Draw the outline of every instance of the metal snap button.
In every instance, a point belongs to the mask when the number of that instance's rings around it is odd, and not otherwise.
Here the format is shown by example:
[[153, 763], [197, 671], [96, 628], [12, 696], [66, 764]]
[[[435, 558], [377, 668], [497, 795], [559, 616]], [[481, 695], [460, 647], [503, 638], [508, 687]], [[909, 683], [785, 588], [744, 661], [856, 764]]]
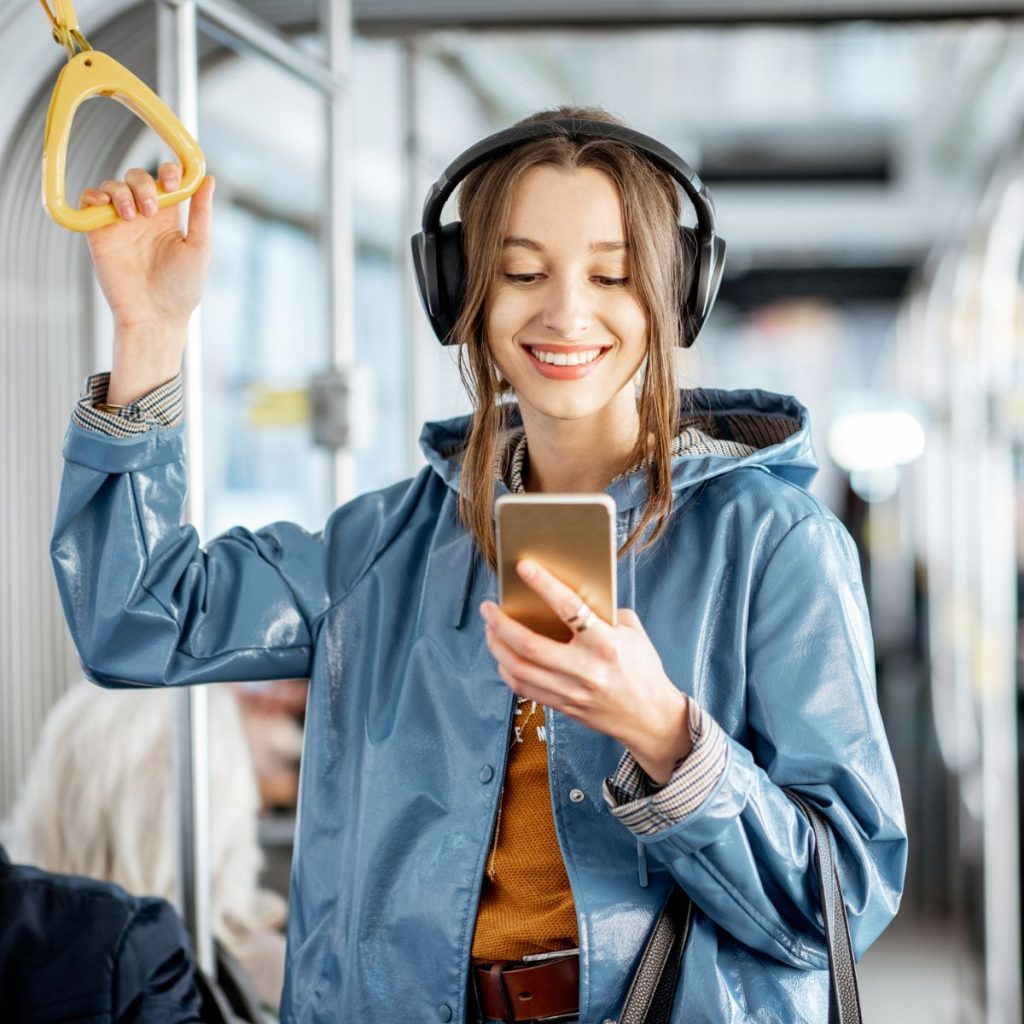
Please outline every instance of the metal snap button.
[[585, 795], [582, 790], [574, 787], [569, 794], [570, 800], [575, 803], [581, 802], [585, 799]]

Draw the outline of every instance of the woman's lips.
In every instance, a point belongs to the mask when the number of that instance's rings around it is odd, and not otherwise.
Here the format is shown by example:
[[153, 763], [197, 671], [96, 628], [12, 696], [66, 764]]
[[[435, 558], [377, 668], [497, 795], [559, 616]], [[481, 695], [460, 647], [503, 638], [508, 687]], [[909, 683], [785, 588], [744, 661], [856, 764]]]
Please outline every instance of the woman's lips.
[[542, 375], [551, 379], [566, 380], [582, 378], [593, 372], [603, 359], [610, 348], [604, 348], [597, 357], [587, 363], [572, 365], [557, 365], [543, 362], [535, 357], [528, 347], [524, 346], [524, 350], [535, 369]]

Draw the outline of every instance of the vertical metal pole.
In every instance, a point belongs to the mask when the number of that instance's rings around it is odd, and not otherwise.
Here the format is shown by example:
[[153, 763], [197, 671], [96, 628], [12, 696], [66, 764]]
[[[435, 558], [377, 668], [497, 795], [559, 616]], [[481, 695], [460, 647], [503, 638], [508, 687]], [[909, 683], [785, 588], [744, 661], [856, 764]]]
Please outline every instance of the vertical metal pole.
[[[354, 302], [355, 254], [353, 216], [353, 182], [351, 89], [343, 94], [327, 94], [328, 109], [327, 226], [325, 242], [329, 287], [328, 297], [331, 355], [333, 366], [347, 373], [356, 361]], [[318, 0], [321, 20], [325, 35], [329, 70], [337, 76], [349, 78], [351, 65], [352, 17], [350, 0]], [[350, 443], [335, 450], [333, 457], [333, 497], [336, 505], [354, 496], [356, 489], [356, 459]], [[349, 410], [359, 407], [350, 394], [347, 399]], [[349, 375], [349, 388], [356, 378]]]
[[[1017, 556], [1015, 535], [1014, 452], [1007, 427], [986, 415], [987, 436], [982, 435], [977, 450], [979, 484], [976, 494], [982, 528], [979, 532], [979, 592], [980, 646], [979, 694], [983, 743], [985, 918], [985, 946], [987, 1018], [991, 1023], [1022, 1020], [1019, 825], [1017, 789], [1017, 647], [1018, 643]], [[1012, 386], [1015, 355], [1020, 339], [1016, 337], [1018, 272], [1024, 247], [1024, 176], [1018, 168], [989, 214], [989, 237], [981, 268], [978, 334], [979, 381], [995, 408]]]
[[[423, 193], [420, 180], [420, 145], [416, 105], [417, 93], [418, 49], [414, 36], [405, 40], [402, 48], [401, 105], [403, 158], [405, 162], [404, 207], [402, 248], [406, 301], [407, 374], [406, 379], [406, 408], [410, 428], [416, 427], [426, 419], [421, 398], [431, 368], [423, 357], [422, 316], [418, 316], [420, 303], [416, 290], [412, 262], [409, 256], [409, 239], [420, 230], [422, 211], [420, 199]], [[415, 429], [409, 429], [407, 433], [406, 471], [412, 474], [421, 458]]]
[[[215, 963], [212, 929], [211, 896], [209, 762], [209, 692], [203, 687], [188, 687], [180, 690], [174, 732], [175, 789], [179, 827], [179, 906], [192, 939], [198, 963], [208, 976], [214, 977]], [[158, 3], [158, 92], [193, 135], [198, 139], [198, 64], [195, 3], [187, 0], [169, 8]], [[201, 531], [204, 518], [204, 485], [202, 437], [202, 367], [200, 313], [198, 309], [191, 319], [184, 362], [188, 486], [186, 518]]]
[[[421, 313], [421, 304], [409, 251], [409, 241], [422, 227], [422, 198], [433, 179], [426, 165], [418, 115], [418, 101], [421, 55], [417, 37], [409, 36], [404, 40], [401, 88], [402, 147], [405, 164], [403, 237], [401, 241], [406, 288], [407, 383], [406, 394], [408, 423], [406, 472], [412, 474], [424, 463], [417, 439], [419, 426], [433, 413], [427, 397], [435, 393], [439, 383], [440, 364], [436, 341], [426, 319]], [[444, 354], [454, 362], [456, 355], [454, 348]]]

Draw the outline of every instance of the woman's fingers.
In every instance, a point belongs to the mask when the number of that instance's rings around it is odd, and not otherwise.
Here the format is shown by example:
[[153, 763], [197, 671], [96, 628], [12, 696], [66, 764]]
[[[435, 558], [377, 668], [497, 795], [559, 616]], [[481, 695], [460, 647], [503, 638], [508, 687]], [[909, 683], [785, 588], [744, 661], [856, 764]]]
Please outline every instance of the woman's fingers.
[[156, 180], [144, 168], [132, 168], [126, 172], [124, 180], [108, 179], [97, 188], [88, 188], [83, 191], [79, 207], [113, 204], [120, 217], [125, 220], [133, 220], [138, 213], [150, 218], [158, 212], [158, 198], [157, 181], [165, 193], [179, 188], [183, 171], [179, 164], [168, 162], [160, 164]]
[[152, 176], [142, 168], [133, 168], [126, 172], [125, 181], [129, 188], [136, 208], [145, 216], [149, 217], [155, 215], [158, 209], [156, 185]]
[[110, 195], [98, 189], [88, 188], [81, 193], [79, 204], [79, 209], [89, 206], [107, 205], [112, 201]]
[[123, 220], [133, 220], [136, 213], [135, 200], [129, 187], [124, 181], [109, 179], [99, 185], [99, 190], [107, 194]]
[[491, 631], [522, 658], [535, 663], [542, 663], [567, 673], [571, 672], [579, 667], [578, 651], [570, 646], [537, 633], [505, 613], [495, 603], [487, 601], [481, 607], [481, 611]]
[[[609, 631], [613, 628], [594, 613], [576, 592], [535, 561], [528, 559], [521, 559], [516, 566], [517, 573], [552, 609], [560, 619], [572, 628], [577, 638], [602, 651], [609, 650]], [[581, 630], [578, 618], [582, 618], [586, 626]]]
[[551, 704], [551, 695], [559, 694], [560, 686], [559, 675], [542, 666], [521, 656], [499, 636], [495, 629], [488, 626], [485, 634], [487, 645], [497, 661], [516, 681], [545, 691], [546, 703]]
[[201, 247], [209, 245], [212, 216], [212, 200], [215, 184], [213, 177], [208, 175], [191, 198], [188, 221], [188, 244]]
[[165, 192], [174, 191], [180, 184], [182, 176], [182, 169], [181, 165], [171, 162], [161, 163], [158, 169], [158, 179]]

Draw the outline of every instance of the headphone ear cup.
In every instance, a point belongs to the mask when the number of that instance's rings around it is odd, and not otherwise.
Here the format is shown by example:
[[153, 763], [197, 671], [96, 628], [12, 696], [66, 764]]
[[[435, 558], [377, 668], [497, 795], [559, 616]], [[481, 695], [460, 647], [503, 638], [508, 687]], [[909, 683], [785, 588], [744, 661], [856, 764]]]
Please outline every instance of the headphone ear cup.
[[682, 278], [680, 296], [680, 345], [685, 348], [692, 345], [701, 326], [695, 315], [700, 273], [700, 244], [695, 228], [679, 225]]
[[411, 244], [415, 280], [422, 305], [433, 330], [443, 345], [455, 343], [449, 336], [457, 321], [464, 295], [464, 261], [461, 240], [461, 223], [457, 221], [430, 231], [421, 231], [412, 237]]
[[715, 234], [712, 244], [712, 256], [707, 289], [707, 310], [710, 311], [716, 300], [719, 291], [723, 276], [726, 254], [726, 243], [724, 239]]
[[462, 241], [461, 221], [457, 221], [441, 226], [438, 233], [436, 254], [439, 270], [439, 287], [443, 319], [443, 333], [438, 334], [443, 344], [458, 344], [457, 339], [449, 337], [460, 315], [465, 294], [465, 265]]
[[693, 344], [715, 302], [724, 270], [726, 242], [717, 235], [703, 245], [696, 228], [680, 225], [680, 241], [683, 270], [680, 317], [682, 347], [689, 347]]

